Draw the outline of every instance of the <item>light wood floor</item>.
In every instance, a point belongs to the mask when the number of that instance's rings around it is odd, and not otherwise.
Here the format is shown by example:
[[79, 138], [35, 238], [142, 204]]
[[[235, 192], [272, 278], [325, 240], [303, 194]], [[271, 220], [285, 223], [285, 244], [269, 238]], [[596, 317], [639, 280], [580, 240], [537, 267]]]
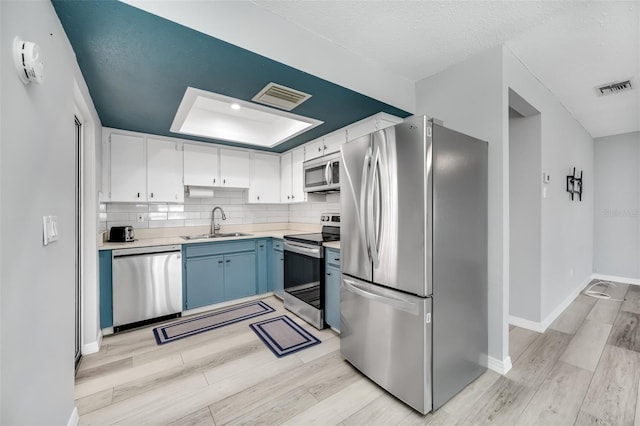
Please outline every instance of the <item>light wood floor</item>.
[[[543, 335], [517, 327], [510, 327], [510, 352], [514, 368], [504, 377], [490, 370], [433, 414], [422, 416], [406, 407], [360, 374], [339, 356], [339, 337], [330, 330], [317, 331], [302, 321], [297, 321], [321, 340], [321, 344], [278, 360], [248, 327], [250, 320], [157, 347], [150, 327], [104, 338], [100, 353], [84, 357], [77, 374], [75, 393], [81, 424], [161, 424], [184, 425], [271, 424], [305, 425], [310, 424], [345, 425], [400, 424], [530, 424], [535, 425], [640, 424], [640, 410], [636, 411], [640, 378], [640, 287], [620, 285], [613, 292], [613, 298], [628, 297], [624, 302], [600, 300], [580, 295]], [[281, 303], [272, 297], [265, 300], [277, 309], [273, 317], [285, 313]]]

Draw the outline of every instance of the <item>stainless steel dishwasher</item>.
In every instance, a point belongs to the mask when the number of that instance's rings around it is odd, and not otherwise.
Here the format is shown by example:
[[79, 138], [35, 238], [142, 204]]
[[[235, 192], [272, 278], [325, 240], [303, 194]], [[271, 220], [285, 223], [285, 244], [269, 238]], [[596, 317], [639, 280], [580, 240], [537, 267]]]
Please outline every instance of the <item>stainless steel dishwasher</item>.
[[182, 309], [182, 275], [181, 246], [177, 245], [113, 250], [112, 263], [113, 320], [114, 332], [117, 332], [158, 321], [180, 316]]

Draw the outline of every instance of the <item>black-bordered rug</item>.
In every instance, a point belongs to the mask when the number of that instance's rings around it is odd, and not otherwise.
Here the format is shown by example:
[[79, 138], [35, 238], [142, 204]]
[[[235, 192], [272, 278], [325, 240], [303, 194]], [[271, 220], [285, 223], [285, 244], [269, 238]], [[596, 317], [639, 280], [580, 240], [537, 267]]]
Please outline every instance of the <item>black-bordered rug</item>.
[[153, 329], [154, 336], [158, 345], [163, 344], [180, 339], [235, 323], [269, 313], [273, 312], [276, 310], [261, 300], [249, 303], [222, 309], [209, 313], [175, 322]]
[[255, 323], [249, 325], [258, 336], [277, 357], [282, 357], [321, 343], [321, 341], [307, 331], [286, 315], [283, 315]]

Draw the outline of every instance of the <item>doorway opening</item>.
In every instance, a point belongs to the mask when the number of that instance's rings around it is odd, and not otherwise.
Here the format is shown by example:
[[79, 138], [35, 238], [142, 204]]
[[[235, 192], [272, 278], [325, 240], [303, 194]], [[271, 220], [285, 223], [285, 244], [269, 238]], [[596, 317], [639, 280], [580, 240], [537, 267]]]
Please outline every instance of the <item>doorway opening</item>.
[[515, 325], [521, 325], [525, 322], [539, 323], [541, 319], [541, 262], [542, 200], [544, 188], [542, 170], [541, 113], [515, 92], [509, 88], [509, 236], [509, 322]]

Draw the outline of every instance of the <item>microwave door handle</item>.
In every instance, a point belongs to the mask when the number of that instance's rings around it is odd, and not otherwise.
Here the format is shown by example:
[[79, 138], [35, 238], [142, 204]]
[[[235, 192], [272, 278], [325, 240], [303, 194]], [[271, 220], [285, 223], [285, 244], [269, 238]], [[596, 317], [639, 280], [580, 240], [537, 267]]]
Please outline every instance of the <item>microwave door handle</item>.
[[328, 161], [325, 167], [325, 180], [327, 184], [331, 184], [332, 183], [331, 180], [330, 170], [331, 166], [331, 161]]

